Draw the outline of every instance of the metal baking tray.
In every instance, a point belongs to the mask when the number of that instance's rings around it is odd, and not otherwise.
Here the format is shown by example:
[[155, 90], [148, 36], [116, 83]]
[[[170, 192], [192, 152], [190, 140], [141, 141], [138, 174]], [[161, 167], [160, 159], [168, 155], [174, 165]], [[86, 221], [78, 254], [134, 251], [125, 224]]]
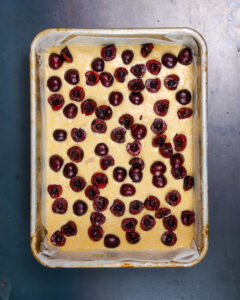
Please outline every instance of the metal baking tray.
[[[208, 246], [208, 193], [207, 170], [207, 46], [202, 36], [194, 30], [187, 28], [150, 28], [148, 29], [48, 29], [39, 33], [34, 39], [31, 45], [30, 60], [31, 106], [31, 247], [34, 257], [42, 264], [49, 267], [183, 267], [192, 266], [198, 263], [203, 259], [207, 252]], [[94, 256], [89, 251], [89, 258], [82, 260], [76, 258], [73, 262], [66, 257], [59, 259], [55, 259], [47, 253], [43, 254], [42, 243], [47, 233], [42, 221], [43, 215], [42, 201], [44, 201], [42, 196], [43, 176], [43, 144], [42, 127], [44, 120], [42, 113], [41, 97], [40, 62], [39, 48], [47, 48], [55, 44], [65, 44], [76, 38], [80, 38], [103, 44], [121, 41], [136, 43], [137, 40], [146, 41], [150, 39], [165, 41], [173, 41], [190, 45], [195, 44], [195, 49], [196, 69], [195, 73], [196, 79], [196, 89], [193, 94], [194, 116], [193, 114], [194, 142], [194, 175], [195, 179], [194, 198], [194, 203], [196, 218], [194, 239], [198, 255], [193, 260], [156, 260], [156, 256], [151, 257], [151, 252], [143, 253], [141, 259], [134, 259], [134, 254], [126, 257], [122, 256], [119, 260], [115, 252], [110, 252], [109, 256], [99, 254]], [[48, 43], [51, 36], [51, 43]]]

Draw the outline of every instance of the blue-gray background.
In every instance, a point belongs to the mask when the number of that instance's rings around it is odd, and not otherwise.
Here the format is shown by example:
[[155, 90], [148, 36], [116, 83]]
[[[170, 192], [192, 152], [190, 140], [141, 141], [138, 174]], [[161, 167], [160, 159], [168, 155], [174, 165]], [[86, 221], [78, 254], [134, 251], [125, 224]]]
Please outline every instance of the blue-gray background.
[[[0, 186], [0, 300], [77, 299], [83, 300], [154, 299], [168, 300], [185, 299], [226, 299], [231, 300], [240, 299], [240, 196], [240, 162], [239, 158], [240, 138], [240, 86], [239, 82], [240, 52], [240, 2], [236, 0], [184, 0], [180, 1], [154, 0], [87, 0], [11, 0], [0, 0], [0, 7]], [[29, 243], [30, 177], [30, 126], [29, 85], [29, 50], [31, 41], [36, 34], [45, 28], [54, 27], [102, 28], [107, 27], [175, 27], [186, 26], [197, 29], [206, 39], [209, 52], [209, 188], [210, 212], [210, 247], [206, 258], [198, 265], [192, 268], [180, 269], [47, 269], [35, 261], [31, 253]]]

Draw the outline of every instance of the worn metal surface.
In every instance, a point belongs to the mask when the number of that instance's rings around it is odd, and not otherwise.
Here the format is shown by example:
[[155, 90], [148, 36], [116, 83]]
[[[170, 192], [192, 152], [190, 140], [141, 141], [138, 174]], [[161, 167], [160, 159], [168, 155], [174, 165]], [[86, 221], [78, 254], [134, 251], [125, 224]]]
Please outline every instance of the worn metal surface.
[[[240, 145], [239, 64], [240, 54], [240, 3], [236, 0], [184, 0], [180, 1], [156, 0], [143, 1], [111, 0], [86, 1], [82, 0], [40, 0], [1, 0], [0, 19], [1, 24], [0, 63], [1, 68], [0, 77], [1, 86], [0, 91], [0, 130], [1, 134], [0, 161], [1, 186], [0, 191], [0, 299], [36, 300], [41, 299], [107, 299], [171, 299], [220, 299], [239, 300], [240, 262], [239, 253], [240, 245], [239, 230], [240, 226], [239, 175], [240, 163], [238, 151]], [[51, 27], [77, 27], [81, 28], [110, 27], [157, 27], [194, 27], [204, 36], [208, 45], [209, 59], [209, 176], [210, 232], [210, 246], [206, 258], [196, 267], [184, 269], [104, 269], [58, 270], [46, 269], [36, 262], [32, 256], [29, 243], [30, 175], [30, 139], [29, 82], [29, 49], [32, 38], [43, 29]]]

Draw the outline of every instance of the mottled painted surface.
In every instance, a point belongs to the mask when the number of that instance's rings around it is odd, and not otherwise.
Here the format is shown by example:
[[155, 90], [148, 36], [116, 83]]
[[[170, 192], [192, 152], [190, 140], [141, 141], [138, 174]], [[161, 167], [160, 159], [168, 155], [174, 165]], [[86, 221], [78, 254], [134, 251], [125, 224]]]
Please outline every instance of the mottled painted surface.
[[[0, 99], [0, 124], [1, 140], [0, 155], [1, 159], [0, 168], [1, 179], [0, 198], [0, 299], [36, 300], [41, 299], [71, 299], [91, 300], [95, 298], [107, 300], [116, 299], [167, 299], [171, 300], [182, 299], [239, 299], [240, 265], [239, 251], [240, 245], [239, 231], [240, 225], [239, 175], [240, 163], [239, 157], [240, 139], [239, 71], [240, 65], [240, 2], [231, 0], [201, 0], [163, 1], [153, 0], [143, 1], [111, 0], [88, 1], [78, 0], [60, 1], [14, 0], [10, 1], [2, 0], [0, 12], [1, 32], [0, 54], [1, 78]], [[210, 212], [210, 247], [206, 258], [197, 266], [187, 269], [90, 269], [60, 270], [47, 269], [38, 264], [32, 256], [29, 244], [30, 177], [29, 84], [29, 49], [31, 40], [41, 30], [50, 27], [83, 27], [87, 28], [108, 27], [170, 27], [183, 26], [191, 27], [199, 31], [207, 40], [209, 55], [209, 188]]]

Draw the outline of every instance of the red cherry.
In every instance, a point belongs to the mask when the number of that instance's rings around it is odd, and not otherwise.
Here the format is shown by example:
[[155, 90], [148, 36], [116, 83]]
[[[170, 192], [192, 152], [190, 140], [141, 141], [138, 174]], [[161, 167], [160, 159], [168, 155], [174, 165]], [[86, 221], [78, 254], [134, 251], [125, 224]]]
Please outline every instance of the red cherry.
[[146, 64], [147, 70], [153, 75], [158, 75], [161, 69], [161, 63], [159, 61], [155, 60], [149, 60]]
[[154, 47], [155, 46], [151, 43], [146, 43], [148, 44], [143, 44], [141, 50], [141, 54], [144, 58], [148, 56], [152, 51]]
[[84, 98], [85, 96], [85, 92], [83, 88], [78, 86], [74, 87], [74, 88], [70, 90], [69, 95], [70, 99], [77, 102], [81, 102]]
[[126, 130], [124, 128], [120, 127], [113, 129], [111, 133], [111, 138], [114, 142], [119, 143], [123, 143], [125, 142], [125, 138]]
[[52, 185], [49, 185], [47, 189], [49, 194], [51, 198], [58, 198], [62, 193], [62, 189], [61, 185], [54, 184], [50, 184]]
[[145, 138], [145, 137], [147, 133], [147, 129], [145, 125], [141, 124], [135, 123], [131, 129], [131, 134], [134, 139], [140, 140], [144, 138]]
[[171, 157], [173, 153], [173, 149], [171, 143], [164, 143], [159, 149], [160, 154], [164, 157], [166, 158], [170, 158]]
[[101, 134], [105, 133], [107, 129], [107, 126], [104, 120], [98, 119], [94, 119], [91, 124], [91, 128], [93, 132]]
[[115, 199], [111, 207], [110, 206], [110, 210], [115, 216], [119, 217], [124, 215], [125, 210], [125, 206], [124, 202], [118, 199]]
[[71, 131], [71, 135], [72, 139], [76, 142], [81, 142], [85, 140], [86, 138], [86, 134], [85, 130], [84, 130], [81, 128], [73, 128]]
[[168, 216], [163, 218], [163, 225], [168, 231], [172, 231], [176, 230], [178, 223], [177, 219], [174, 215], [170, 215]]
[[151, 175], [158, 176], [163, 175], [166, 171], [166, 167], [164, 163], [160, 161], [156, 161], [151, 165], [150, 172], [153, 174]]
[[64, 235], [61, 231], [57, 230], [58, 231], [54, 232], [50, 239], [51, 243], [55, 246], [59, 247], [64, 246], [64, 245], [66, 241], [66, 239]]
[[123, 51], [121, 57], [122, 55], [122, 59], [125, 65], [126, 63], [127, 65], [131, 63], [133, 59], [134, 55], [133, 51], [131, 50], [125, 50]]
[[71, 187], [73, 191], [78, 192], [82, 191], [85, 187], [86, 186], [86, 182], [84, 178], [79, 176], [74, 176], [76, 177], [72, 177], [70, 181], [70, 187]]
[[159, 78], [154, 78], [156, 79], [147, 79], [145, 83], [146, 87], [147, 90], [152, 93], [156, 93], [160, 90], [161, 86], [161, 82]]
[[104, 187], [107, 185], [108, 181], [107, 175], [103, 174], [105, 173], [94, 173], [91, 178], [91, 181], [93, 185], [100, 189], [106, 188]]
[[59, 214], [63, 214], [67, 211], [68, 207], [68, 203], [66, 199], [62, 198], [59, 198], [55, 199], [55, 200], [52, 205], [52, 211], [55, 213]]
[[86, 116], [90, 115], [94, 112], [97, 107], [97, 105], [95, 101], [91, 99], [86, 99], [88, 100], [83, 101], [81, 105], [81, 110], [82, 114], [85, 114]]
[[108, 120], [111, 119], [112, 115], [112, 110], [110, 106], [104, 105], [100, 105], [102, 106], [98, 106], [95, 112], [97, 118], [104, 120]]
[[120, 194], [123, 196], [129, 197], [127, 196], [133, 196], [136, 192], [136, 191], [135, 187], [131, 184], [123, 184], [120, 189]]
[[102, 72], [104, 69], [105, 64], [103, 59], [99, 58], [95, 58], [91, 64], [92, 69], [97, 72]]
[[99, 190], [95, 186], [91, 185], [89, 186], [85, 189], [85, 193], [86, 197], [90, 200], [96, 200], [100, 194]]
[[54, 69], [54, 70], [58, 69], [62, 66], [63, 62], [63, 60], [61, 56], [55, 53], [51, 53], [49, 57], [49, 62], [48, 60], [50, 68]]
[[95, 241], [99, 241], [103, 236], [104, 232], [102, 228], [103, 227], [97, 226], [93, 226], [93, 225], [89, 227], [88, 230], [88, 234], [91, 240]]
[[177, 165], [181, 165], [183, 164], [185, 160], [182, 154], [180, 153], [176, 153], [172, 155], [170, 159], [170, 163], [172, 167], [176, 166]]
[[164, 79], [164, 84], [167, 89], [172, 90], [176, 90], [179, 82], [180, 80], [180, 79], [177, 75], [173, 74], [168, 76]]
[[114, 79], [112, 75], [108, 72], [102, 72], [100, 75], [100, 80], [102, 84], [104, 87], [108, 87], [112, 86]]
[[169, 105], [169, 101], [165, 99], [161, 100], [156, 101], [153, 108], [155, 113], [159, 116], [166, 116], [166, 115], [168, 111]]
[[182, 151], [186, 148], [187, 144], [187, 139], [185, 135], [183, 134], [176, 134], [173, 139], [174, 145], [176, 151]]
[[156, 118], [152, 124], [151, 127], [151, 129], [155, 134], [160, 135], [158, 134], [163, 134], [167, 129], [167, 125], [165, 121], [159, 118]]
[[162, 56], [162, 60], [161, 60], [163, 65], [168, 68], [172, 68], [176, 65], [177, 61], [177, 60], [176, 56], [170, 53], [166, 53]]
[[80, 147], [76, 146], [72, 146], [74, 147], [69, 148], [67, 152], [68, 157], [74, 162], [81, 162], [84, 156], [84, 152], [83, 151]]
[[194, 185], [194, 177], [190, 176], [186, 176], [184, 179], [183, 187], [184, 191], [190, 190]]
[[100, 160], [100, 165], [103, 170], [107, 170], [109, 167], [114, 165], [114, 158], [110, 155], [104, 155], [106, 156], [102, 156]]
[[126, 149], [129, 154], [133, 156], [134, 156], [138, 155], [141, 151], [141, 145], [140, 141], [136, 140], [131, 143], [129, 143], [126, 145]]
[[113, 45], [109, 45], [105, 46], [105, 47], [101, 49], [101, 54], [102, 58], [106, 61], [110, 61], [114, 59], [116, 56], [116, 52], [117, 50], [115, 46]]
[[86, 83], [88, 86], [92, 86], [96, 85], [99, 81], [99, 74], [95, 71], [87, 71], [85, 74], [86, 79]]
[[166, 186], [167, 182], [167, 180], [165, 176], [164, 175], [160, 175], [158, 176], [153, 176], [152, 182], [154, 186], [158, 188], [162, 188]]
[[65, 101], [64, 100], [63, 96], [59, 94], [52, 94], [50, 97], [49, 95], [48, 102], [51, 106], [54, 111], [60, 110], [63, 106]]
[[132, 79], [134, 80], [130, 80], [128, 83], [128, 89], [133, 92], [141, 92], [145, 87], [144, 83], [143, 83], [142, 79]]
[[74, 85], [79, 83], [80, 79], [79, 72], [75, 69], [70, 69], [66, 71], [64, 75], [64, 78], [69, 84]]
[[184, 225], [189, 226], [195, 222], [195, 216], [194, 212], [189, 210], [184, 210], [186, 211], [182, 211], [181, 216], [181, 220], [183, 224]]
[[142, 78], [144, 75], [146, 71], [146, 66], [143, 64], [137, 64], [133, 66], [132, 66], [130, 70], [130, 72], [138, 78]]
[[160, 135], [157, 135], [153, 138], [152, 143], [153, 146], [155, 147], [159, 147], [163, 146], [163, 143], [164, 145], [166, 139], [166, 135], [158, 134]]
[[80, 216], [84, 215], [87, 211], [88, 210], [88, 206], [85, 201], [81, 200], [76, 200], [73, 205], [73, 212], [76, 216]]
[[178, 57], [178, 62], [184, 65], [188, 65], [192, 63], [192, 59], [193, 57], [191, 48], [187, 47], [183, 49], [179, 52]]
[[134, 215], [136, 215], [140, 213], [144, 208], [144, 204], [141, 201], [137, 200], [133, 200], [135, 201], [131, 201], [129, 205], [129, 212]]
[[177, 241], [177, 237], [175, 233], [174, 232], [166, 231], [168, 232], [164, 232], [161, 238], [162, 243], [166, 245], [167, 246], [173, 246]]
[[66, 47], [62, 49], [60, 53], [60, 54], [64, 61], [68, 62], [69, 63], [73, 62], [73, 58], [71, 53], [68, 48], [69, 47]]
[[93, 207], [97, 212], [101, 212], [107, 209], [108, 204], [109, 202], [107, 198], [100, 196], [98, 198], [93, 201]]
[[72, 221], [69, 221], [69, 222], [61, 227], [61, 231], [64, 235], [70, 237], [68, 236], [73, 236], [77, 234], [77, 228], [76, 224]]
[[151, 195], [147, 197], [144, 203], [145, 208], [152, 211], [155, 210], [157, 210], [159, 208], [160, 204], [160, 202], [158, 198], [152, 195]]
[[181, 196], [179, 192], [175, 190], [173, 190], [169, 192], [168, 193], [165, 198], [166, 202], [170, 205], [174, 206], [178, 205], [181, 201]]
[[167, 216], [171, 213], [171, 210], [168, 208], [159, 208], [155, 213], [155, 218], [161, 219]]
[[180, 179], [184, 178], [187, 174], [186, 170], [183, 166], [179, 166], [175, 165], [177, 166], [172, 167], [171, 172], [172, 176], [176, 179]]
[[135, 244], [139, 242], [141, 238], [140, 234], [137, 232], [127, 232], [126, 234], [126, 238], [129, 243], [131, 244]]
[[119, 119], [119, 121], [120, 125], [124, 126], [124, 128], [128, 130], [129, 129], [131, 129], [134, 123], [134, 118], [129, 114], [126, 114], [122, 115]]
[[192, 109], [187, 107], [182, 107], [184, 108], [180, 108], [177, 113], [179, 119], [184, 119], [189, 118], [191, 117], [193, 113]]
[[122, 229], [126, 232], [134, 232], [135, 230], [135, 228], [138, 222], [135, 218], [126, 218], [122, 220], [121, 225]]
[[114, 73], [114, 76], [118, 82], [125, 82], [126, 77], [128, 74], [128, 73], [127, 69], [123, 68], [124, 67], [120, 67], [116, 69]]
[[145, 215], [141, 220], [140, 225], [141, 229], [145, 231], [149, 231], [150, 230], [155, 226], [156, 222], [153, 216], [149, 215]]
[[105, 219], [106, 219], [104, 215], [102, 213], [98, 212], [92, 212], [90, 218], [92, 225], [96, 226], [100, 226], [105, 223]]

